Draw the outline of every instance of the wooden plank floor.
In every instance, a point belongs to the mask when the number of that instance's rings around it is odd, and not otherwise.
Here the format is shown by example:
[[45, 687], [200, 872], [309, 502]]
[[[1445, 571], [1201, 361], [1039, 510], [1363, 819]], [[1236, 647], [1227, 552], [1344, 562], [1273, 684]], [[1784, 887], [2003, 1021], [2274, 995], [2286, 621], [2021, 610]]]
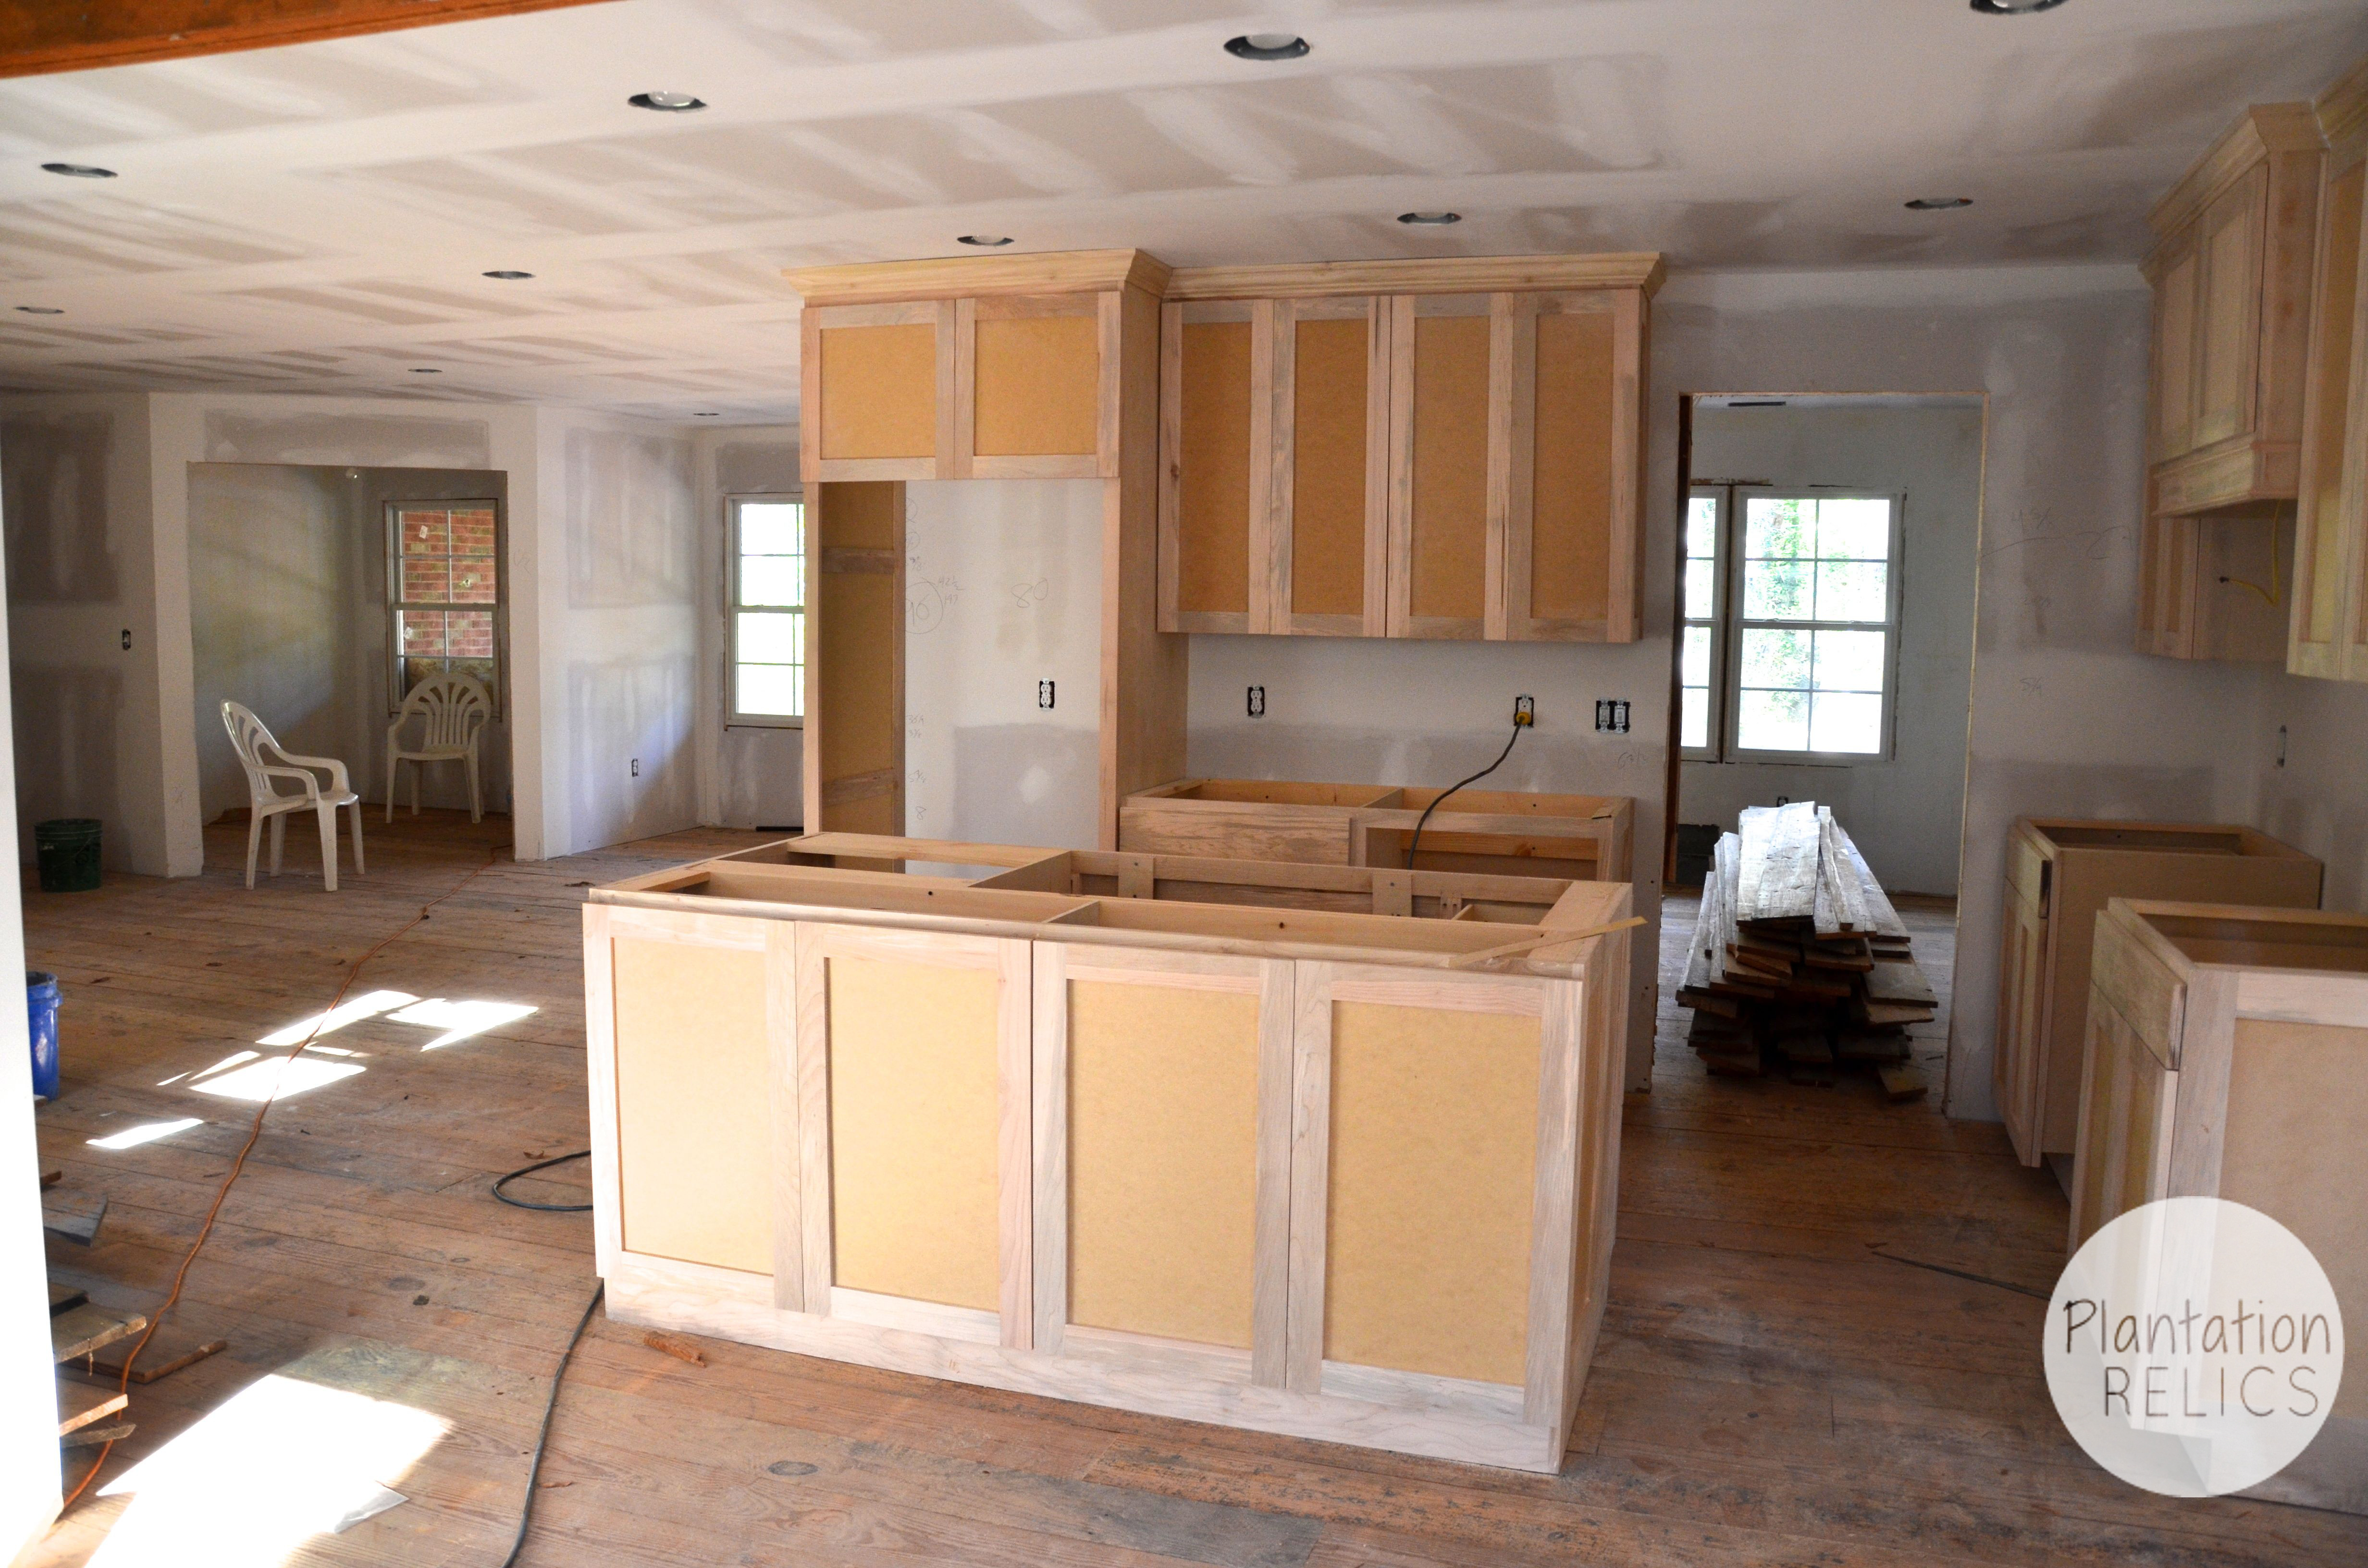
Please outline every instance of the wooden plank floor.
[[[1875, 1249], [2046, 1288], [2059, 1261], [2066, 1207], [2049, 1177], [2014, 1165], [1999, 1130], [1882, 1102], [1870, 1084], [1822, 1088], [1707, 1079], [1666, 1006], [1654, 1093], [1629, 1108], [1612, 1303], [1566, 1467], [1556, 1478], [1499, 1472], [1211, 1428], [932, 1382], [710, 1341], [697, 1367], [597, 1318], [565, 1382], [526, 1562], [543, 1564], [1241, 1564], [1272, 1568], [1566, 1563], [1773, 1565], [2355, 1564], [2368, 1559], [2368, 1521], [2240, 1501], [2174, 1502], [2130, 1490], [2088, 1463], [2060, 1430], [2036, 1370], [2043, 1301], [1885, 1259]], [[507, 1547], [549, 1371], [592, 1286], [588, 1219], [502, 1208], [486, 1196], [494, 1174], [585, 1143], [578, 916], [582, 887], [755, 840], [704, 831], [534, 866], [495, 862], [367, 967], [358, 988], [533, 1005], [533, 1015], [430, 1052], [421, 1028], [377, 1018], [325, 1038], [364, 1071], [281, 1101], [189, 1279], [171, 1335], [228, 1337], [230, 1351], [133, 1392], [137, 1433], [108, 1461], [110, 1478], [241, 1390], [275, 1372], [431, 1413], [450, 1426], [416, 1463], [380, 1477], [409, 1501], [340, 1534], [253, 1548], [256, 1562], [497, 1564]], [[52, 1270], [108, 1306], [153, 1311], [243, 1137], [253, 1108], [176, 1083], [325, 1005], [349, 962], [479, 866], [507, 826], [434, 814], [370, 830], [373, 870], [331, 898], [291, 833], [289, 876], [251, 894], [226, 869], [178, 883], [115, 877], [97, 893], [27, 897], [29, 958], [64, 980], [65, 1097], [40, 1113], [45, 1165], [111, 1204], [97, 1247], [52, 1246]], [[28, 1561], [41, 1565], [249, 1560], [135, 1547], [176, 1532], [163, 1492], [150, 1501], [86, 1497]], [[1904, 911], [1945, 1003], [1952, 928], [1946, 910]], [[251, 1480], [334, 1434], [292, 1430], [247, 1456]], [[100, 1150], [90, 1139], [191, 1116], [203, 1125], [135, 1148]], [[1691, 932], [1691, 902], [1668, 903], [1662, 994]], [[209, 859], [235, 866], [243, 835], [213, 828]], [[1918, 1044], [1936, 1085], [1945, 1015]], [[583, 1192], [575, 1174], [534, 1191], [556, 1201]]]

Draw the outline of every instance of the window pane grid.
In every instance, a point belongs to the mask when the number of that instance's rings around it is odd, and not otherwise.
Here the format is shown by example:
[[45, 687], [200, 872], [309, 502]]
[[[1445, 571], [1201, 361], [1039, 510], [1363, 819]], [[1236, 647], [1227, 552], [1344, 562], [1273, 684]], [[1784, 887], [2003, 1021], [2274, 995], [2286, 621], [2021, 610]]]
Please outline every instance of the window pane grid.
[[734, 503], [734, 600], [729, 626], [732, 648], [730, 707], [732, 718], [767, 723], [803, 718], [805, 544], [803, 504], [798, 501], [741, 501]]
[[483, 506], [428, 507], [404, 506], [391, 509], [394, 547], [391, 588], [397, 703], [426, 678], [443, 674], [461, 674], [478, 680], [498, 704], [498, 631], [495, 608], [500, 603], [496, 519], [493, 507]]
[[1713, 494], [1689, 497], [1685, 528], [1685, 560], [1681, 589], [1684, 609], [1683, 642], [1680, 652], [1680, 688], [1679, 748], [1709, 754], [1713, 744], [1713, 682], [1716, 666], [1716, 619], [1719, 608], [1719, 499]]
[[1738, 751], [1878, 755], [1882, 750], [1891, 623], [1892, 506], [1888, 499], [1751, 497], [1747, 504], [1736, 740]]

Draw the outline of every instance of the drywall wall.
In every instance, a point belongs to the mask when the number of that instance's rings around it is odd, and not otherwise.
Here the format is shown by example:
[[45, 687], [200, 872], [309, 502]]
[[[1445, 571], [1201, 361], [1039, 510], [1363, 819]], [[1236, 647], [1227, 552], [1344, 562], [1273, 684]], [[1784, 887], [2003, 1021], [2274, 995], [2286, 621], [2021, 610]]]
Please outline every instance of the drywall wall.
[[[218, 715], [225, 698], [246, 704], [293, 752], [338, 757], [365, 801], [385, 800], [387, 737], [393, 707], [389, 645], [387, 504], [412, 500], [503, 500], [504, 475], [485, 472], [203, 463], [188, 468], [194, 710], [201, 815], [209, 822], [248, 802], [248, 788]], [[507, 812], [510, 801], [507, 708], [485, 726], [479, 742], [485, 809]], [[418, 796], [424, 805], [466, 808], [466, 774], [455, 764], [427, 768]], [[412, 769], [406, 769], [399, 795], [409, 803]]]
[[510, 618], [518, 794], [526, 796], [531, 768], [542, 787], [541, 853], [557, 856], [690, 826], [699, 820], [693, 722], [698, 710], [700, 648], [698, 504], [689, 435], [638, 422], [555, 410], [536, 410], [538, 490], [530, 506], [513, 485], [509, 518], [514, 585]]
[[1941, 407], [1800, 403], [1773, 408], [1701, 405], [1693, 417], [1694, 479], [1759, 480], [1778, 486], [1851, 488], [1902, 494], [1900, 643], [1895, 675], [1894, 744], [1889, 756], [1827, 765], [1689, 760], [1682, 766], [1678, 820], [1733, 827], [1743, 807], [1811, 799], [1832, 805], [1885, 888], [1948, 895], [1956, 892], [1972, 661], [1982, 432], [1981, 400], [1969, 398]]
[[2323, 905], [2332, 909], [2368, 911], [2368, 684], [2312, 679], [2260, 668], [2252, 709], [2256, 722], [2248, 755], [2256, 760], [2255, 798], [2248, 821], [2326, 862]]
[[726, 595], [731, 578], [726, 506], [731, 498], [745, 496], [795, 497], [803, 494], [798, 466], [798, 431], [796, 426], [701, 427], [693, 437], [699, 481], [700, 632], [699, 694], [700, 820], [741, 828], [796, 826], [803, 822], [803, 733], [795, 728], [726, 725], [727, 690]]
[[2250, 806], [2258, 757], [2227, 735], [2244, 730], [2262, 673], [2257, 668], [2150, 659], [2134, 652], [2149, 334], [2149, 297], [2134, 267], [2083, 266], [1782, 274], [1691, 274], [1673, 278], [1656, 306], [1650, 554], [1660, 573], [1648, 613], [1667, 627], [1675, 538], [1675, 423], [1668, 399], [1679, 392], [1985, 392], [1988, 410], [1947, 1111], [1953, 1116], [1994, 1118], [1990, 1084], [2005, 835], [2018, 815], [2226, 819]]
[[171, 658], [158, 618], [160, 553], [151, 528], [148, 399], [121, 395], [16, 398], [0, 401], [0, 495], [4, 500], [12, 638], [9, 653], [18, 699], [13, 714], [19, 859], [32, 858], [31, 824], [53, 817], [94, 817], [102, 821], [107, 867], [161, 875], [168, 866], [160, 722], [160, 674]]
[[[1100, 551], [1105, 481], [1047, 481], [916, 482], [907, 486], [906, 831], [916, 835], [1062, 847], [1094, 847], [1097, 824], [1100, 647]], [[1039, 681], [1053, 681], [1052, 710], [1039, 707]]]
[[[39, 1167], [26, 1009], [0, 1006], [0, 1559], [12, 1559], [49, 1525], [62, 1504], [62, 1464], [57, 1435], [57, 1376], [51, 1351], [45, 1243], [41, 1228]], [[18, 867], [0, 862], [0, 973], [15, 974], [27, 968]], [[11, 753], [0, 750], [0, 822], [17, 816], [16, 767]], [[12, 729], [12, 671], [0, 666], [0, 733]], [[0, 439], [0, 506], [12, 510], [9, 444]], [[6, 645], [15, 618], [9, 594], [0, 594], [0, 645]], [[15, 533], [11, 531], [7, 586], [14, 588]]]

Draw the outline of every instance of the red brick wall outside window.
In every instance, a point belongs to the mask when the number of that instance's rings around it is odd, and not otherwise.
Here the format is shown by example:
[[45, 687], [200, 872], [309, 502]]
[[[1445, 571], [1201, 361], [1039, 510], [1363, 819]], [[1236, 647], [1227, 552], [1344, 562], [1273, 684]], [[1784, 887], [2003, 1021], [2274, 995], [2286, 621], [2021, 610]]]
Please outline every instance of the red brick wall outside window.
[[438, 506], [404, 505], [390, 506], [395, 704], [423, 679], [447, 671], [472, 676], [499, 701], [497, 615], [500, 599], [496, 517], [491, 504], [466, 503]]

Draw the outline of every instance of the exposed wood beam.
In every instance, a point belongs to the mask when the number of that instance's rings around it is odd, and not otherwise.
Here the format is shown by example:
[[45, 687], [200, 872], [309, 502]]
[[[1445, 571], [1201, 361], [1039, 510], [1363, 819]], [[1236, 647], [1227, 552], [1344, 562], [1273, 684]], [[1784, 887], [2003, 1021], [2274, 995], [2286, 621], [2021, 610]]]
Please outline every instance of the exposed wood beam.
[[607, 0], [37, 0], [0, 6], [0, 76], [19, 76], [142, 62], [195, 55], [279, 46], [360, 34], [597, 3]]

